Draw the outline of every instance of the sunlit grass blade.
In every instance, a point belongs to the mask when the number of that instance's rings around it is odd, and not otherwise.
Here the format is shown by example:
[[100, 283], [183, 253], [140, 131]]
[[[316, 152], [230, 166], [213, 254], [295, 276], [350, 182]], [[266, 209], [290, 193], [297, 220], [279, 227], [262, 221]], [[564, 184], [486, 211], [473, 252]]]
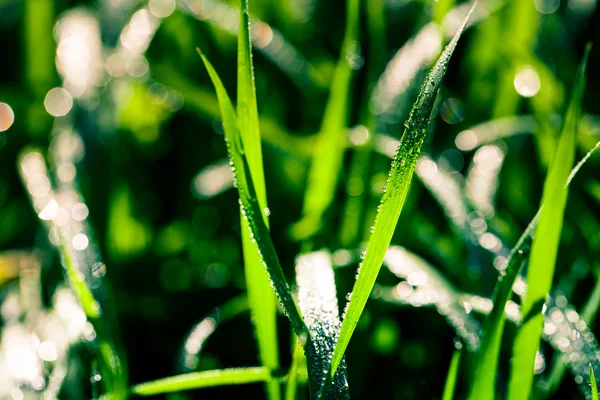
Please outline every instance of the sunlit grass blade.
[[[262, 217], [268, 229], [266, 186], [264, 176], [260, 132], [255, 88], [249, 28], [248, 0], [241, 0], [240, 15], [240, 24], [238, 36], [238, 54], [237, 115], [240, 134]], [[245, 266], [244, 270], [252, 319], [255, 325], [260, 360], [263, 365], [273, 370], [279, 368], [279, 361], [276, 318], [277, 306], [275, 296], [270, 287], [269, 279], [266, 274], [246, 219], [241, 214], [242, 237]], [[280, 386], [277, 381], [273, 380], [266, 385], [269, 399], [276, 400], [280, 398]]]
[[396, 156], [392, 164], [386, 187], [375, 222], [373, 232], [369, 240], [364, 259], [359, 268], [358, 277], [353, 289], [352, 296], [347, 308], [338, 340], [331, 362], [331, 377], [335, 373], [340, 363], [368, 299], [380, 269], [387, 249], [390, 243], [408, 191], [416, 163], [424, 140], [431, 111], [443, 77], [446, 71], [449, 61], [476, 3], [474, 3], [462, 26], [448, 45], [427, 77], [412, 109], [399, 145]]
[[323, 225], [323, 216], [335, 197], [337, 183], [343, 164], [343, 157], [346, 146], [347, 122], [350, 93], [350, 86], [355, 66], [351, 64], [353, 59], [360, 56], [358, 40], [360, 0], [347, 0], [346, 32], [344, 36], [340, 58], [336, 66], [332, 80], [329, 98], [326, 107], [325, 112], [309, 170], [301, 220], [294, 225], [291, 232], [292, 236], [299, 240], [307, 239], [320, 231]]
[[589, 368], [590, 383], [592, 394], [592, 400], [600, 400], [599, 393], [598, 394], [597, 384], [593, 369], [591, 364], [590, 363]]
[[[324, 250], [298, 256], [296, 267], [296, 279], [298, 287], [298, 296], [300, 309], [315, 345], [320, 362], [321, 380], [325, 381], [327, 368], [335, 345], [341, 324], [339, 317], [339, 312], [336, 292], [336, 288], [330, 253]], [[329, 398], [336, 399], [349, 399], [349, 394], [345, 364], [342, 359], [342, 364], [335, 375]]]
[[509, 400], [526, 400], [529, 396], [533, 379], [533, 371], [535, 355], [539, 345], [543, 322], [542, 306], [551, 287], [554, 271], [567, 196], [566, 186], [573, 163], [578, 122], [581, 111], [581, 103], [585, 86], [585, 71], [590, 49], [588, 45], [576, 77], [574, 87], [554, 159], [545, 181], [542, 202], [543, 209], [535, 232], [527, 276], [528, 287], [522, 310], [524, 321], [517, 334], [515, 341], [508, 396]]
[[309, 372], [311, 376], [311, 390], [318, 390], [315, 366], [316, 351], [308, 330], [304, 323], [294, 300], [282, 269], [268, 229], [262, 216], [262, 212], [259, 205], [245, 155], [245, 152], [238, 128], [238, 124], [232, 104], [220, 79], [209, 61], [198, 49], [200, 55], [215, 87], [221, 111], [227, 146], [234, 174], [239, 196], [240, 209], [248, 224], [252, 237], [257, 243], [256, 249], [260, 255], [262, 264], [264, 265], [269, 276], [271, 285], [291, 323], [292, 328], [298, 337], [302, 340], [309, 364]]
[[452, 357], [445, 384], [442, 400], [453, 400], [456, 386], [457, 377], [458, 375], [461, 356], [462, 353], [461, 350], [455, 350]]
[[132, 393], [141, 396], [149, 396], [180, 391], [211, 387], [219, 386], [236, 385], [260, 382], [265, 382], [271, 379], [271, 374], [269, 369], [265, 367], [247, 367], [205, 371], [179, 375], [139, 384], [132, 387]]

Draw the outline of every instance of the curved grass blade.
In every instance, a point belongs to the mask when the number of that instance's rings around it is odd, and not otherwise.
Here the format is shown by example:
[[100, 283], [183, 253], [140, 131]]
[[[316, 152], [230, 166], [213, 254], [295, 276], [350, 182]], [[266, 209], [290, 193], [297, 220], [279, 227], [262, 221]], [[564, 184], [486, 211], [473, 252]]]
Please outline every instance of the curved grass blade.
[[260, 382], [265, 382], [271, 379], [271, 374], [269, 369], [265, 367], [249, 367], [245, 368], [236, 368], [198, 372], [174, 376], [144, 383], [138, 384], [132, 387], [132, 393], [141, 396], [148, 396], [201, 388], [244, 384]]
[[218, 75], [209, 61], [198, 49], [198, 53], [201, 57], [215, 87], [221, 111], [228, 151], [238, 191], [240, 208], [243, 216], [247, 221], [253, 239], [257, 244], [256, 249], [260, 255], [261, 262], [264, 266], [269, 276], [271, 285], [290, 322], [295, 334], [299, 337], [304, 344], [304, 348], [307, 355], [311, 386], [311, 390], [316, 393], [318, 389], [316, 385], [318, 373], [314, 368], [319, 360], [308, 330], [304, 323], [292, 296], [272, 241], [269, 230], [265, 223], [258, 203], [240, 135], [234, 110], [226, 91]]
[[592, 400], [600, 400], [599, 393], [598, 394], [597, 384], [593, 369], [591, 364], [589, 364], [590, 385], [591, 386], [592, 396]]
[[[238, 55], [237, 114], [240, 134], [262, 217], [267, 228], [269, 224], [267, 214], [267, 201], [263, 167], [260, 132], [253, 70], [250, 35], [250, 26], [247, 0], [241, 0], [240, 15], [240, 25], [238, 37]], [[275, 296], [270, 287], [269, 279], [266, 274], [246, 219], [241, 214], [243, 251], [245, 264], [244, 268], [251, 314], [255, 327], [261, 364], [273, 370], [279, 368], [279, 361], [276, 318], [277, 308]], [[280, 398], [280, 386], [277, 381], [273, 380], [268, 383], [266, 388], [269, 399], [276, 400]]]
[[[326, 371], [341, 327], [331, 256], [329, 252], [322, 250], [298, 256], [296, 267], [296, 279], [298, 287], [298, 293], [299, 305], [306, 324], [309, 330], [320, 360], [321, 382], [326, 379]], [[334, 399], [349, 399], [349, 393], [345, 363], [343, 359], [341, 365], [334, 378], [329, 398]]]
[[462, 352], [457, 349], [453, 354], [447, 376], [443, 394], [442, 400], [453, 400], [456, 386], [457, 377], [459, 370], [460, 361]]
[[573, 163], [575, 150], [575, 141], [585, 83], [585, 69], [590, 50], [588, 46], [576, 76], [572, 95], [554, 159], [545, 182], [542, 203], [543, 207], [532, 247], [527, 278], [528, 287], [523, 306], [523, 316], [533, 315], [531, 318], [524, 317], [524, 322], [517, 334], [514, 346], [514, 352], [508, 396], [509, 400], [526, 400], [529, 396], [533, 379], [533, 366], [542, 331], [543, 319], [541, 308], [551, 287], [554, 271], [567, 196], [566, 186]]
[[216, 308], [193, 327], [188, 334], [180, 351], [179, 372], [190, 372], [194, 371], [198, 368], [200, 353], [204, 347], [206, 342], [222, 323], [248, 311], [248, 301], [245, 293], [228, 301], [221, 306]]
[[387, 183], [387, 189], [384, 193], [375, 222], [373, 233], [369, 240], [364, 259], [359, 268], [358, 277], [353, 289], [352, 296], [347, 308], [336, 347], [332, 358], [330, 376], [333, 377], [340, 363], [368, 299], [382, 264], [385, 253], [390, 243], [408, 191], [414, 170], [425, 136], [430, 114], [443, 77], [446, 71], [450, 58], [467, 23], [477, 3], [475, 2], [459, 30], [444, 51], [426, 79], [410, 114], [395, 157], [393, 161]]
[[346, 32], [343, 41], [341, 54], [333, 75], [330, 93], [311, 163], [307, 179], [307, 186], [301, 220], [294, 225], [291, 232], [292, 236], [299, 240], [304, 240], [309, 238], [320, 231], [323, 225], [323, 215], [331, 204], [335, 196], [338, 178], [343, 165], [343, 157], [346, 147], [347, 120], [350, 86], [355, 66], [351, 64], [352, 60], [358, 57], [359, 8], [360, 0], [347, 0]]

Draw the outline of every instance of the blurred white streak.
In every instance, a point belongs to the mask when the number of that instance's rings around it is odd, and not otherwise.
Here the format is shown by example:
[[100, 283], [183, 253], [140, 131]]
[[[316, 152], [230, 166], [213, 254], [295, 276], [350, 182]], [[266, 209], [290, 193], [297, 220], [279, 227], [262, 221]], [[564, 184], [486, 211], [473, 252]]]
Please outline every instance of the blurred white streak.
[[384, 260], [384, 265], [399, 278], [406, 280], [398, 284], [395, 291], [385, 293], [389, 298], [383, 300], [409, 304], [416, 307], [428, 305], [434, 305], [439, 313], [444, 316], [453, 327], [458, 335], [465, 340], [468, 348], [473, 351], [479, 347], [479, 324], [467, 311], [463, 305], [459, 303], [458, 292], [448, 284], [446, 280], [432, 267], [419, 257], [403, 248], [398, 246], [388, 248]]
[[97, 87], [104, 77], [104, 61], [102, 55], [102, 47], [99, 24], [93, 13], [83, 9], [75, 9], [67, 12], [58, 20], [55, 29], [57, 45], [56, 65], [58, 71], [63, 79], [64, 88], [76, 99], [88, 99], [96, 93]]
[[429, 23], [420, 30], [415, 36], [404, 44], [387, 65], [385, 70], [374, 89], [371, 101], [371, 111], [377, 114], [383, 114], [389, 112], [394, 105], [394, 99], [408, 88], [419, 71], [428, 66], [438, 57], [441, 51], [442, 41], [442, 34], [437, 24], [433, 23]]
[[508, 117], [485, 122], [481, 124], [473, 126], [459, 133], [455, 141], [457, 148], [464, 151], [469, 151], [474, 149], [479, 146], [486, 144], [498, 139], [518, 134], [527, 133], [531, 133], [535, 131], [537, 127], [537, 122], [534, 116], [518, 116], [516, 117]]
[[476, 152], [468, 173], [465, 186], [466, 196], [476, 210], [482, 213], [486, 219], [494, 216], [494, 202], [499, 183], [498, 182], [499, 174], [504, 158], [504, 152], [500, 147], [493, 145], [488, 145], [480, 147]]
[[225, 159], [210, 165], [201, 170], [194, 178], [192, 184], [192, 191], [195, 196], [201, 199], [211, 198], [233, 187], [234, 179], [228, 159]]

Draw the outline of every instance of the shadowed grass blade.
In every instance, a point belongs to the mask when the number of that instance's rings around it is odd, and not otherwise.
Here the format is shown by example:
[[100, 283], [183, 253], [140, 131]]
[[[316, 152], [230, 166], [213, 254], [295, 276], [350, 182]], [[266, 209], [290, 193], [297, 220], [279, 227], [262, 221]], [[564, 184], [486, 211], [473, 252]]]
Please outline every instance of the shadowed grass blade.
[[573, 91], [554, 160], [546, 178], [542, 203], [543, 208], [532, 245], [531, 255], [527, 277], [528, 287], [522, 310], [524, 321], [516, 336], [514, 347], [514, 357], [512, 361], [508, 400], [526, 400], [529, 396], [533, 379], [533, 371], [535, 355], [539, 345], [543, 322], [542, 306], [551, 287], [554, 271], [567, 196], [566, 186], [574, 159], [576, 133], [581, 110], [581, 103], [585, 86], [585, 70], [590, 49], [588, 45], [576, 77]]
[[373, 233], [370, 237], [364, 259], [359, 268], [358, 277], [353, 289], [352, 296], [347, 308], [338, 340], [332, 359], [330, 376], [333, 376], [340, 363], [368, 299], [382, 264], [383, 259], [390, 242], [407, 195], [413, 173], [425, 136], [430, 114], [443, 77], [446, 71], [448, 63], [463, 30], [476, 4], [474, 3], [462, 26], [448, 45], [427, 77], [410, 114], [395, 157], [392, 163], [391, 169], [387, 182], [387, 189], [384, 193], [375, 222]]
[[269, 369], [265, 367], [249, 367], [245, 368], [236, 368], [198, 372], [174, 376], [144, 383], [139, 384], [132, 387], [132, 393], [141, 396], [148, 396], [181, 391], [195, 389], [219, 386], [235, 385], [261, 382], [265, 382], [271, 379], [271, 375]]
[[598, 394], [597, 384], [593, 369], [591, 364], [590, 363], [589, 368], [590, 382], [592, 394], [592, 400], [600, 400], [599, 393]]
[[[264, 178], [261, 144], [252, 59], [249, 26], [248, 4], [247, 0], [241, 0], [240, 17], [240, 27], [238, 37], [238, 79], [237, 114], [240, 134], [262, 217], [268, 229], [266, 188]], [[242, 237], [245, 266], [245, 275], [251, 314], [255, 326], [261, 364], [273, 370], [279, 368], [279, 361], [276, 319], [277, 306], [275, 296], [270, 287], [270, 283], [266, 274], [246, 219], [241, 214]], [[280, 398], [280, 386], [277, 381], [273, 380], [266, 385], [269, 399], [276, 400]]]
[[343, 157], [346, 146], [347, 120], [350, 85], [355, 65], [351, 64], [353, 60], [360, 56], [358, 52], [359, 12], [360, 0], [347, 0], [346, 30], [342, 46], [342, 51], [332, 79], [330, 94], [315, 148], [308, 176], [307, 186], [303, 208], [302, 219], [292, 227], [292, 236], [300, 240], [308, 239], [319, 231], [323, 225], [322, 219], [325, 212], [332, 202], [335, 196], [337, 183], [343, 164]]
[[450, 365], [445, 384], [442, 400], [452, 400], [454, 397], [454, 395], [461, 357], [462, 351], [456, 349], [452, 357]]
[[262, 216], [262, 212], [258, 203], [252, 179], [247, 162], [244, 149], [238, 128], [238, 124], [232, 104], [220, 79], [211, 64], [198, 49], [200, 55], [215, 87], [221, 111], [227, 146], [239, 195], [240, 208], [243, 216], [247, 221], [252, 236], [252, 240], [257, 242], [256, 249], [260, 255], [261, 262], [265, 267], [269, 277], [271, 285], [291, 323], [292, 329], [304, 344], [304, 348], [307, 355], [311, 386], [311, 390], [316, 393], [319, 373], [314, 368], [318, 363], [318, 357], [308, 330], [294, 301], [277, 255], [268, 229]]
[[[325, 381], [327, 368], [338, 336], [341, 324], [339, 317], [339, 313], [334, 275], [330, 253], [324, 250], [298, 256], [296, 267], [296, 279], [298, 287], [298, 298], [301, 311], [320, 359], [321, 380]], [[329, 398], [334, 399], [349, 399], [349, 394], [345, 364], [343, 359], [341, 365], [335, 375]]]

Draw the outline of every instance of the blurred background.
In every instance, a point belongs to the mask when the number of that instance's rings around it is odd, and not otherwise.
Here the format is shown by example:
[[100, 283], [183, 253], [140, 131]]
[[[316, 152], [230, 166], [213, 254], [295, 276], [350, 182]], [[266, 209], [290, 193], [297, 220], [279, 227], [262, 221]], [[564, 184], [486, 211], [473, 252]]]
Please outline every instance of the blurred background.
[[[231, 96], [235, 100], [238, 2], [233, 0], [0, 0], [0, 335], [0, 398], [94, 398], [95, 356], [87, 344], [96, 336], [67, 286], [46, 222], [69, 226], [75, 250], [90, 249], [87, 281], [115, 310], [111, 326], [127, 360], [131, 384], [193, 370], [258, 365], [257, 350], [246, 302], [237, 196], [232, 183], [216, 96], [195, 49], [198, 45], [215, 66]], [[306, 235], [332, 252], [340, 303], [352, 288], [360, 247], [368, 235], [395, 148], [427, 68], [435, 61], [468, 8], [451, 0], [361, 0], [358, 40], [342, 51], [347, 4], [340, 0], [251, 0], [250, 7], [256, 83], [271, 227], [274, 242], [289, 282], [294, 282], [294, 262]], [[507, 254], [537, 211], [547, 167], [552, 157], [574, 76], [586, 42], [600, 40], [600, 8], [595, 0], [482, 0], [454, 55], [433, 111], [422, 158], [392, 242], [425, 259], [456, 292], [489, 298]], [[354, 398], [440, 399], [451, 353], [465, 335], [425, 301], [394, 301], [381, 294], [400, 281], [385, 269], [347, 352], [350, 392]], [[554, 288], [579, 310], [597, 287], [600, 249], [600, 157], [592, 157], [572, 182]], [[301, 221], [308, 174], [338, 61], [349, 66], [352, 77], [346, 94], [344, 160], [337, 174], [338, 185], [317, 235]], [[578, 142], [577, 161], [600, 139], [600, 52], [592, 49]], [[262, 384], [192, 391], [182, 397], [264, 398]], [[293, 341], [286, 318], [278, 317], [282, 370], [289, 366]], [[548, 393], [547, 377], [556, 353], [545, 343], [538, 367], [540, 393]], [[567, 373], [554, 398], [579, 398], [579, 382]], [[66, 197], [71, 209], [39, 204], [53, 186]], [[207, 340], [185, 341], [189, 333], [206, 316], [204, 337], [218, 321], [218, 330]], [[511, 346], [504, 346], [499, 381], [506, 382]], [[414, 280], [404, 289], [417, 290], [420, 283]], [[459, 382], [459, 393], [465, 393], [469, 382]], [[54, 178], [39, 178], [47, 167]], [[514, 325], [508, 325], [506, 336], [514, 335]]]

